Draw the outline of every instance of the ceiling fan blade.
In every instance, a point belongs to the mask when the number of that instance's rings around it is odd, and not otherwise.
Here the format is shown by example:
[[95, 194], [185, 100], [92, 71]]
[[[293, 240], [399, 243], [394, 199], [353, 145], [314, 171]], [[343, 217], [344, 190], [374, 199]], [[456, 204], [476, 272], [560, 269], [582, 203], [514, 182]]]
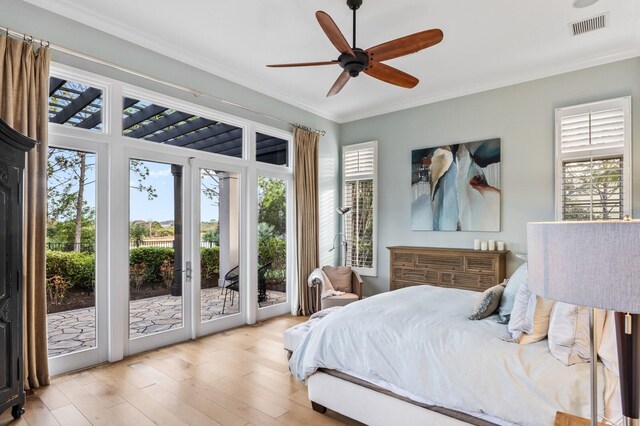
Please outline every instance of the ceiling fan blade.
[[366, 74], [385, 82], [406, 88], [413, 88], [419, 83], [418, 79], [404, 72], [390, 66], [376, 62], [371, 62], [369, 66], [364, 71]]
[[344, 71], [343, 71], [338, 78], [334, 84], [331, 88], [326, 97], [330, 97], [335, 95], [338, 94], [350, 79], [351, 78], [348, 72]]
[[318, 66], [338, 64], [340, 62], [336, 60], [331, 61], [316, 62], [298, 63], [280, 64], [276, 64], [267, 65], [265, 66], [275, 68], [290, 67], [299, 67]]
[[439, 29], [431, 29], [396, 39], [373, 47], [367, 50], [370, 59], [379, 62], [395, 58], [414, 53], [437, 44], [441, 42], [443, 38], [443, 32]]
[[346, 53], [355, 56], [353, 51], [348, 42], [332, 18], [326, 13], [322, 11], [316, 11], [316, 17], [320, 25], [327, 36], [340, 53]]

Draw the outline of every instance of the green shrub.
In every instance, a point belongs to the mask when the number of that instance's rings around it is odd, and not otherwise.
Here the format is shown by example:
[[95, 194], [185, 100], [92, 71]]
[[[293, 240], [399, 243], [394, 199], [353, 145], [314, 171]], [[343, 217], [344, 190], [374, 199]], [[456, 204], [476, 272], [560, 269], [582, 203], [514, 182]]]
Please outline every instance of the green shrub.
[[266, 278], [274, 278], [283, 279], [286, 271], [286, 239], [281, 237], [273, 236], [268, 238], [259, 239], [258, 244], [259, 261], [261, 266], [271, 262], [273, 262], [266, 272]]
[[158, 247], [138, 247], [130, 250], [129, 265], [132, 266], [143, 263], [146, 267], [145, 274], [145, 282], [154, 283], [163, 281], [161, 266], [168, 257], [172, 263], [174, 259], [174, 248]]
[[69, 288], [75, 287], [85, 290], [93, 290], [95, 283], [95, 255], [93, 254], [78, 252], [47, 251], [47, 258], [46, 263], [47, 277], [59, 276], [69, 283]]
[[220, 271], [219, 270], [220, 265], [219, 256], [219, 247], [212, 247], [210, 248], [201, 248], [201, 273], [202, 279], [213, 278], [219, 275]]

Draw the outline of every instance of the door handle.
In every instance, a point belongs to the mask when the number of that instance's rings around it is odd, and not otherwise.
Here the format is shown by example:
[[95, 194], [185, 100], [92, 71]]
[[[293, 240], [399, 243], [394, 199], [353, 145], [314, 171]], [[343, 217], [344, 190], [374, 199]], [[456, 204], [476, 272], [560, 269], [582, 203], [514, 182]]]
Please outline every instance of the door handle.
[[176, 269], [175, 272], [186, 272], [186, 281], [189, 282], [191, 281], [192, 277], [192, 264], [189, 260], [187, 263], [186, 261], [186, 268], [184, 269]]

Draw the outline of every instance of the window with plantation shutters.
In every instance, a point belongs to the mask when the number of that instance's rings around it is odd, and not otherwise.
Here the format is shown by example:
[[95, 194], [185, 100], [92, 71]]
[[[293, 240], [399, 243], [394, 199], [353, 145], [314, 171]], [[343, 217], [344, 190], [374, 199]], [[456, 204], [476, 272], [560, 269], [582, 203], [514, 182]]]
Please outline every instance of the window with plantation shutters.
[[347, 242], [346, 265], [350, 266], [363, 275], [376, 275], [376, 231], [375, 227], [377, 199], [376, 166], [376, 160], [377, 146], [375, 141], [367, 143], [348, 146], [343, 147], [343, 206], [352, 208], [349, 212], [343, 216], [343, 231]]
[[630, 109], [630, 98], [626, 97], [601, 102], [564, 108], [556, 110], [556, 148], [557, 156], [556, 185], [557, 219], [566, 221], [591, 220], [609, 220], [620, 219], [630, 212], [631, 176], [630, 138], [631, 132]]

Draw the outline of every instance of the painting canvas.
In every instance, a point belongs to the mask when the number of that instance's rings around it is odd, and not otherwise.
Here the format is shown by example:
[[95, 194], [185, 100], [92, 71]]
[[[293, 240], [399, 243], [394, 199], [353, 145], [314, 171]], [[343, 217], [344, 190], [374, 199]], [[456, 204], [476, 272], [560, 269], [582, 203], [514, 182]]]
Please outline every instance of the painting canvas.
[[501, 216], [501, 188], [500, 184], [501, 150], [500, 138], [414, 150], [412, 150], [412, 196], [411, 221], [413, 230], [453, 231], [500, 231]]

